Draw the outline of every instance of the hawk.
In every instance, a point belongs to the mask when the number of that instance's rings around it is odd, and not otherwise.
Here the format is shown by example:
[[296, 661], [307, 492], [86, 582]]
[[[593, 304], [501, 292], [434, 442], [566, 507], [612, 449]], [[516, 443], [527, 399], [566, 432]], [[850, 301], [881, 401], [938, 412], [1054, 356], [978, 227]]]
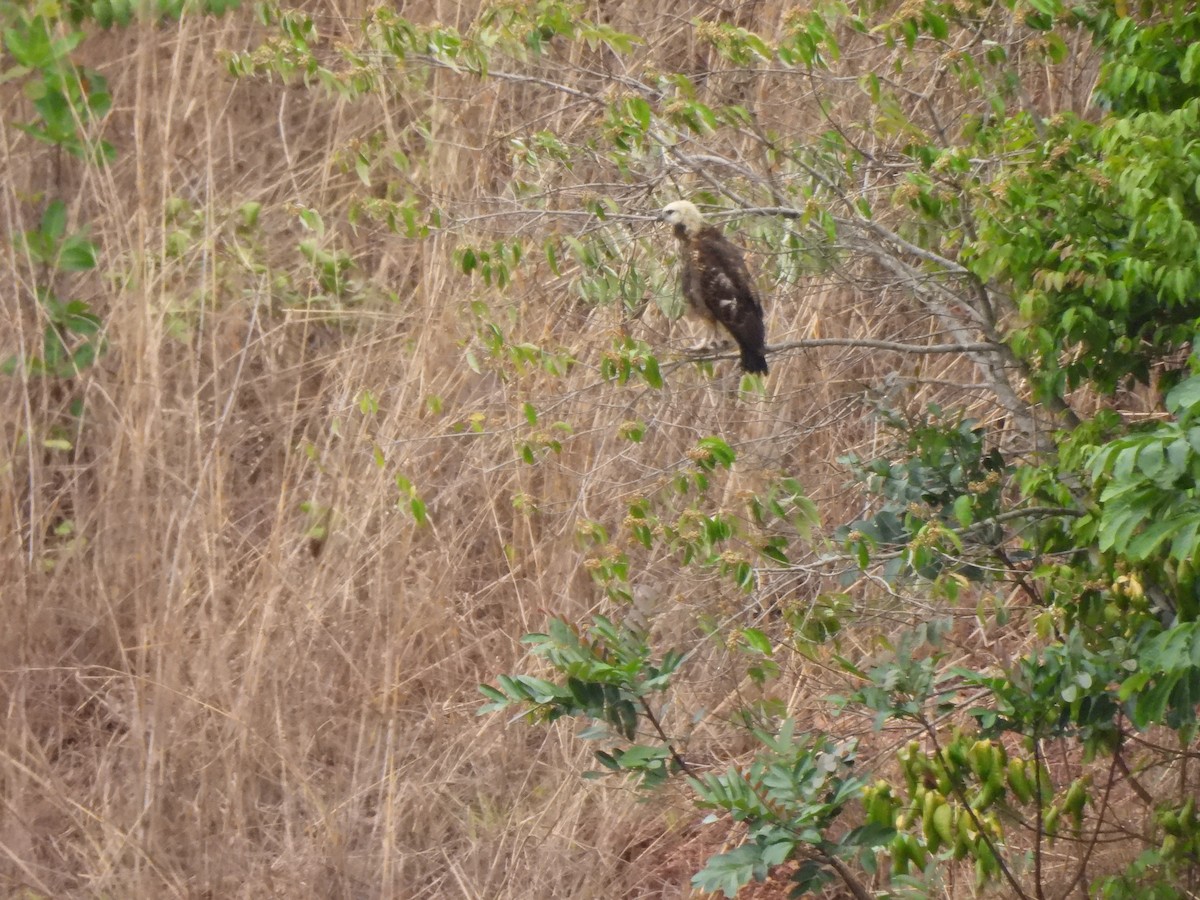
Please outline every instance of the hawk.
[[698, 207], [687, 201], [674, 201], [662, 209], [659, 218], [672, 225], [681, 247], [681, 284], [683, 296], [689, 310], [714, 329], [719, 324], [730, 334], [740, 348], [742, 369], [748, 373], [767, 374], [764, 315], [741, 250], [726, 238], [718, 228], [705, 223]]

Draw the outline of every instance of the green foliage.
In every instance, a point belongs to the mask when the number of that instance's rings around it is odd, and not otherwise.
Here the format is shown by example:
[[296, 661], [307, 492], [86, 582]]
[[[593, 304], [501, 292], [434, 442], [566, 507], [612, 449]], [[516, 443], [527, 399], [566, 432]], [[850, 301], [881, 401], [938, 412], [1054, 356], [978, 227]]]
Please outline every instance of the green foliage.
[[97, 248], [84, 231], [67, 234], [67, 210], [62, 201], [54, 200], [47, 204], [38, 227], [25, 232], [17, 245], [37, 267], [42, 279], [36, 290], [36, 296], [45, 321], [40, 352], [32, 351], [23, 356], [11, 356], [0, 365], [3, 371], [10, 375], [19, 369], [31, 375], [46, 375], [58, 378], [68, 378], [91, 366], [105, 349], [101, 320], [86, 302], [78, 299], [64, 300], [59, 297], [53, 287], [56, 272], [82, 272], [96, 267]]
[[[590, 306], [607, 306], [619, 304], [632, 313], [644, 306], [647, 295], [653, 296], [660, 308], [678, 315], [678, 310], [668, 309], [670, 303], [667, 293], [668, 270], [664, 266], [653, 267], [652, 258], [645, 258], [645, 249], [640, 243], [629, 240], [623, 229], [601, 225], [584, 238], [567, 235], [546, 239], [545, 251], [552, 270], [559, 275], [571, 274], [569, 281], [572, 292]], [[617, 211], [615, 206], [595, 202], [589, 210], [601, 222]], [[568, 262], [575, 264], [569, 269]]]
[[[95, 161], [112, 159], [112, 146], [88, 137], [112, 105], [104, 77], [97, 72], [77, 66], [70, 57], [86, 36], [80, 29], [61, 30], [48, 14], [5, 3], [0, 9], [4, 48], [14, 64], [0, 72], [0, 80], [20, 81], [37, 117], [12, 125], [42, 143], [63, 148], [72, 155]], [[60, 273], [84, 272], [96, 268], [99, 249], [84, 229], [67, 234], [67, 208], [63, 201], [55, 199], [46, 204], [38, 227], [25, 232], [16, 243], [37, 273], [34, 294], [44, 323], [40, 352], [31, 348], [2, 362], [3, 371], [68, 378], [91, 366], [103, 351], [102, 322], [85, 300], [60, 298], [57, 288]]]
[[[542, 658], [564, 679], [558, 683], [526, 675], [500, 676], [497, 687], [481, 684], [480, 691], [491, 701], [478, 711], [482, 714], [518, 707], [532, 720], [550, 722], [564, 717], [584, 719], [592, 724], [579, 736], [605, 744], [607, 749], [595, 751], [596, 759], [607, 772], [633, 774], [645, 787], [659, 784], [684, 764], [670, 746], [648, 701], [667, 692], [685, 657], [669, 650], [657, 664], [652, 662], [652, 651], [644, 634], [598, 615], [584, 632], [559, 619], [550, 620], [547, 633], [527, 635], [523, 640], [537, 657]], [[649, 743], [640, 743], [639, 721], [644, 715], [655, 728]]]
[[1195, 732], [1197, 705], [1200, 701], [1200, 627], [1195, 623], [1185, 623], [1155, 635], [1140, 644], [1136, 660], [1137, 671], [1124, 680], [1118, 692], [1119, 699], [1129, 704], [1130, 720], [1141, 729], [1164, 723], [1188, 737]]
[[879, 663], [864, 671], [844, 661], [843, 665], [866, 682], [852, 699], [875, 713], [874, 722], [878, 729], [889, 719], [908, 719], [921, 722], [928, 702], [936, 696], [941, 705], [934, 714], [941, 715], [954, 709], [955, 697], [949, 694], [942, 696], [941, 689], [946, 681], [956, 678], [953, 672], [939, 672], [940, 654], [925, 652], [939, 645], [952, 624], [948, 619], [936, 619], [902, 632], [894, 640], [884, 637], [881, 641], [883, 653]]
[[[815, 521], [815, 508], [794, 479], [784, 478], [770, 482], [762, 493], [747, 498], [749, 519], [712, 506], [715, 475], [734, 466], [737, 452], [719, 437], [702, 438], [680, 463], [667, 485], [650, 495], [636, 497], [627, 504], [620, 534], [615, 539], [600, 521], [583, 521], [576, 527], [580, 543], [594, 554], [584, 563], [595, 581], [611, 599], [628, 602], [632, 599], [630, 554], [623, 548], [640, 548], [652, 554], [668, 552], [682, 565], [714, 572], [744, 594], [757, 589], [760, 568], [788, 567], [787, 549], [791, 540], [807, 538]], [[769, 640], [750, 628], [742, 634], [753, 651], [769, 656]], [[837, 631], [837, 617], [825, 610], [807, 626], [814, 635], [822, 628]], [[768, 660], [760, 660], [751, 676], [763, 681], [775, 665]]]
[[[686, 773], [698, 808], [718, 810], [747, 825], [745, 840], [737, 849], [713, 856], [692, 881], [701, 890], [720, 890], [730, 897], [751, 880], [762, 880], [770, 869], [798, 856], [802, 863], [793, 879], [798, 893], [816, 888], [830, 879], [829, 862], [836, 857], [852, 857], [874, 849], [891, 837], [891, 829], [868, 824], [834, 838], [830, 830], [846, 808], [861, 795], [862, 782], [850, 773], [856, 757], [854, 742], [838, 744], [823, 736], [795, 734], [795, 722], [787, 718], [774, 733], [756, 727], [751, 733], [762, 748], [749, 767], [731, 767], [724, 773], [695, 774], [665, 730], [661, 715], [650, 702], [663, 694], [662, 709], [669, 705], [671, 684], [687, 657], [670, 650], [656, 664], [645, 634], [597, 615], [585, 631], [553, 618], [546, 633], [527, 635], [523, 641], [554, 670], [557, 680], [521, 675], [499, 677], [496, 685], [479, 686], [489, 702], [480, 708], [480, 714], [518, 709], [534, 722], [576, 717], [590, 723], [579, 737], [605, 744], [594, 756], [603, 769], [589, 774], [595, 778], [607, 773], [633, 776], [643, 788], [654, 788], [675, 773]], [[760, 644], [759, 635], [748, 632], [750, 642]]]
[[1003, 277], [1011, 281], [1015, 299], [1029, 324], [1012, 334], [1013, 349], [1036, 363], [1038, 388], [1048, 397], [1085, 383], [1108, 393], [1129, 377], [1146, 381], [1153, 363], [1170, 356], [1192, 339], [1199, 314], [1200, 265], [1191, 249], [1200, 234], [1200, 199], [1195, 192], [1200, 165], [1193, 143], [1200, 114], [1200, 85], [1194, 76], [1194, 52], [1181, 50], [1200, 40], [1200, 15], [1179, 5], [1152, 24], [1121, 15], [1108, 3], [1086, 23], [1106, 55], [1096, 93], [1112, 112], [1100, 122], [1064, 115], [1045, 125], [1040, 136], [1030, 129], [1037, 123], [1013, 119], [996, 136], [1010, 145], [1023, 145], [1029, 158], [995, 182], [983, 212], [978, 250], [972, 254], [972, 267], [983, 278]]
[[605, 379], [612, 380], [621, 385], [626, 385], [632, 380], [640, 381], [655, 389], [662, 389], [664, 381], [658, 359], [649, 345], [644, 342], [628, 336], [614, 338], [612, 348], [601, 361], [600, 372]]
[[753, 880], [762, 881], [771, 869], [795, 858], [802, 861], [792, 878], [795, 897], [817, 889], [835, 877], [828, 864], [832, 858], [853, 857], [882, 845], [891, 835], [891, 829], [868, 824], [854, 828], [839, 838], [831, 837], [831, 828], [846, 808], [861, 795], [863, 782], [851, 773], [856, 757], [854, 741], [838, 744], [821, 735], [796, 735], [794, 719], [786, 719], [775, 734], [756, 729], [752, 732], [762, 747], [750, 765], [690, 778], [698, 808], [723, 810], [735, 821], [747, 824], [745, 839], [737, 848], [713, 856], [693, 878], [693, 885], [703, 891], [722, 891], [726, 897], [734, 897], [741, 887]]
[[406, 508], [418, 526], [425, 525], [428, 520], [426, 503], [420, 496], [416, 487], [409, 478], [401, 474], [397, 474], [394, 479], [400, 495], [396, 505], [401, 508]]
[[[35, 115], [32, 119], [7, 123], [39, 142], [63, 150], [88, 164], [105, 165], [115, 157], [113, 145], [94, 136], [112, 104], [105, 77], [97, 71], [77, 64], [72, 57], [87, 37], [84, 26], [91, 21], [104, 28], [129, 25], [136, 13], [177, 17], [190, 9], [218, 13], [237, 6], [236, 0], [159, 0], [148, 7], [129, 0], [69, 0], [64, 7], [51, 3], [31, 5], [0, 1], [0, 28], [7, 57], [0, 72], [0, 82], [18, 82]], [[62, 199], [47, 200], [39, 225], [15, 239], [16, 246], [36, 272], [33, 291], [43, 325], [39, 350], [31, 348], [0, 362], [0, 372], [67, 379], [92, 366], [107, 348], [102, 318], [87, 300], [60, 296], [62, 275], [97, 269], [101, 252], [86, 227], [67, 233], [68, 208]]]
[[1146, 850], [1120, 875], [1102, 879], [1097, 886], [1095, 895], [1103, 900], [1135, 900], [1135, 898], [1167, 899], [1178, 897], [1177, 886], [1186, 883], [1194, 875], [1196, 859], [1200, 851], [1200, 818], [1197, 814], [1195, 797], [1189, 797], [1181, 804], [1172, 803], [1162, 805], [1155, 811], [1154, 824], [1160, 830], [1161, 842], [1159, 846]]
[[113, 149], [107, 142], [90, 140], [86, 135], [108, 111], [112, 103], [105, 79], [98, 72], [77, 66], [71, 59], [71, 54], [85, 38], [81, 30], [70, 30], [61, 34], [52, 20], [43, 15], [32, 15], [16, 9], [0, 7], [0, 20], [5, 26], [3, 32], [4, 46], [15, 65], [0, 72], [2, 80], [20, 79], [37, 115], [33, 121], [12, 123], [18, 128], [41, 142], [62, 147], [77, 157], [108, 160], [113, 157]]
[[[1193, 496], [1200, 469], [1200, 378], [1192, 376], [1167, 393], [1163, 402], [1172, 419], [1106, 443], [1093, 452], [1089, 475], [1099, 491], [1096, 514], [1081, 521], [1077, 527], [1083, 536], [1093, 537], [1101, 551], [1110, 551], [1136, 565], [1152, 562], [1160, 573], [1162, 565], [1177, 584], [1191, 581], [1191, 564], [1200, 549], [1200, 499]], [[1178, 613], [1191, 622], [1200, 610], [1190, 591], [1173, 593], [1189, 602]]]
[[456, 256], [462, 272], [468, 275], [478, 272], [486, 285], [502, 289], [508, 285], [514, 271], [520, 264], [524, 250], [521, 242], [511, 242], [497, 241], [490, 249], [486, 249], [464, 246], [457, 251]]
[[491, 319], [491, 310], [483, 303], [472, 304], [472, 310], [478, 323], [476, 339], [465, 354], [467, 364], [474, 372], [481, 373], [487, 367], [505, 381], [530, 372], [539, 371], [558, 376], [565, 374], [576, 362], [568, 352], [555, 352], [526, 341], [515, 342], [510, 341], [501, 325]]
[[852, 453], [841, 459], [868, 488], [885, 499], [879, 511], [839, 529], [835, 536], [846, 542], [864, 568], [875, 554], [891, 555], [883, 569], [889, 579], [912, 573], [931, 580], [948, 569], [977, 582], [985, 576], [977, 564], [963, 562], [969, 556], [986, 557], [1006, 539], [1002, 528], [993, 520], [1001, 511], [1001, 497], [1009, 469], [997, 449], [986, 450], [986, 432], [970, 419], [945, 415], [934, 405], [926, 416], [911, 421], [889, 413], [884, 420], [902, 443], [899, 462], [880, 457], [865, 463]]
[[1118, 641], [1100, 650], [1089, 650], [1081, 630], [1072, 630], [1062, 641], [1022, 658], [1002, 676], [984, 676], [964, 673], [968, 682], [987, 688], [991, 694], [989, 706], [971, 710], [986, 733], [995, 734], [1010, 731], [1040, 739], [1049, 737], [1076, 736], [1093, 751], [1112, 747], [1118, 736], [1120, 705], [1112, 685], [1128, 672], [1128, 646]]

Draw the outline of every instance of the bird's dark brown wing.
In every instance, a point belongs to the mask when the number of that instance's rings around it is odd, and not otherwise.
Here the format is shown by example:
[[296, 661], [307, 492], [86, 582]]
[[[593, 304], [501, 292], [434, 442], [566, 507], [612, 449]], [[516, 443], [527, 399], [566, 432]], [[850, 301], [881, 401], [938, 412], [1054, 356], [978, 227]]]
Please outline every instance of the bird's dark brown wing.
[[711, 315], [731, 334], [741, 348], [743, 364], [747, 371], [766, 373], [763, 309], [758, 299], [741, 250], [711, 226], [703, 228], [693, 239], [694, 271], [687, 275], [691, 289]]
[[702, 272], [700, 288], [711, 311], [722, 322], [727, 317], [728, 300], [754, 311], [761, 317], [762, 309], [755, 292], [752, 279], [741, 250], [715, 228], [709, 226], [701, 230], [694, 240], [700, 268]]

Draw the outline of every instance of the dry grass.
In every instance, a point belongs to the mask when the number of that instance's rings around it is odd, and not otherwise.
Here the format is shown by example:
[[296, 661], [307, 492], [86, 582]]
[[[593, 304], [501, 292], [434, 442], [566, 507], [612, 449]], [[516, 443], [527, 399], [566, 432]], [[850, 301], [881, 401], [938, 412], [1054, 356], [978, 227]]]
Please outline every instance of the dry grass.
[[[417, 111], [414, 99], [390, 93], [351, 101], [264, 80], [233, 81], [217, 61], [218, 51], [253, 47], [263, 36], [246, 11], [216, 20], [137, 26], [88, 39], [86, 56], [109, 77], [116, 104], [105, 131], [119, 153], [112, 167], [90, 170], [4, 129], [0, 230], [11, 236], [37, 221], [39, 194], [68, 197], [72, 224], [89, 223], [103, 248], [104, 274], [61, 282], [100, 310], [112, 349], [97, 367], [67, 384], [4, 377], [0, 502], [0, 697], [7, 714], [0, 751], [0, 882], [6, 896], [106, 897], [587, 898], [687, 897], [695, 817], [683, 804], [639, 805], [630, 790], [578, 779], [589, 755], [565, 726], [535, 730], [476, 715], [476, 683], [529, 664], [517, 640], [555, 611], [575, 618], [607, 607], [585, 571], [575, 524], [586, 517], [617, 527], [625, 501], [654, 489], [702, 435], [720, 433], [742, 453], [738, 469], [721, 484], [728, 506], [774, 471], [797, 474], [834, 523], [856, 508], [836, 456], [881, 446], [867, 394], [898, 374], [903, 405], [939, 398], [990, 414], [961, 360], [839, 348], [776, 356], [766, 397], [747, 400], [720, 362], [716, 381], [680, 366], [662, 392], [616, 387], [599, 379], [596, 364], [620, 327], [669, 351], [685, 339], [652, 312], [637, 323], [578, 302], [544, 264], [531, 265], [504, 295], [462, 277], [452, 262], [460, 239], [572, 229], [572, 221], [512, 219], [474, 227], [509, 175], [506, 138], [536, 114], [540, 126], [569, 132], [596, 112], [521, 84], [497, 87], [441, 73], [431, 82], [443, 144], [412, 174], [409, 188], [459, 214], [462, 228], [418, 241], [342, 219], [364, 188], [338, 158], [378, 128], [403, 146]], [[777, 285], [769, 306], [773, 339], [844, 336], [921, 340], [936, 328], [897, 287], [861, 275], [853, 286], [833, 277]], [[636, 586], [666, 640], [696, 641], [687, 612], [744, 615], [745, 598], [662, 555], [640, 559]], [[582, 361], [568, 376], [476, 374], [463, 362], [478, 330], [467, 302], [485, 300], [512, 340], [566, 349]], [[629, 1], [604, 6], [614, 24], [659, 38], [638, 60], [697, 71], [714, 63], [687, 23], [705, 4], [652, 13]], [[354, 302], [332, 306], [297, 251], [296, 204], [321, 210], [332, 246], [355, 258]], [[31, 295], [37, 268], [3, 242], [0, 357], [39, 339]], [[795, 658], [775, 691], [806, 723], [825, 724], [819, 696], [834, 683], [817, 665]], [[528, 438], [523, 402], [573, 426], [562, 451], [531, 467], [518, 461], [513, 443]], [[717, 653], [689, 668], [681, 700], [716, 710], [741, 688]], [[336, 0], [311, 6], [331, 38], [353, 35], [367, 4]], [[466, 26], [471, 10], [450, 0], [402, 4], [404, 16]], [[775, 596], [800, 605], [833, 585], [814, 574], [772, 584]], [[428, 506], [430, 525], [415, 525], [394, 476], [407, 476]], [[774, 127], [804, 128], [803, 96], [771, 107]], [[697, 754], [717, 759], [741, 749], [715, 730], [697, 739]], [[261, 232], [238, 234], [235, 210], [248, 200], [263, 203]], [[783, 6], [747, 3], [745, 25], [778, 28]], [[616, 188], [634, 213], [671, 180]], [[601, 167], [562, 187], [555, 205], [574, 209]], [[619, 424], [637, 418], [651, 424], [643, 445], [618, 439]], [[862, 614], [903, 618], [887, 598], [861, 596]], [[3, 94], [5, 119], [25, 114], [19, 93]], [[645, 247], [663, 247], [667, 237], [633, 225]], [[81, 421], [67, 411], [80, 398], [87, 410]]]

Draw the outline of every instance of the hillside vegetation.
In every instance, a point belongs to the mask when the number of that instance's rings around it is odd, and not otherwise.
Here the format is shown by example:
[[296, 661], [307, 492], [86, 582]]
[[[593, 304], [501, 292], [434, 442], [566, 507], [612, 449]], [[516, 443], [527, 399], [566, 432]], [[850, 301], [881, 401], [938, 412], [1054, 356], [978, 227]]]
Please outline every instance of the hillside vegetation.
[[[1200, 382], [1191, 350], [1200, 319], [1200, 16], [1186, 4], [1048, 0], [648, 4], [627, 0], [237, 2], [233, 0], [43, 0], [0, 3], [0, 403], [5, 411], [0, 454], [0, 886], [4, 897], [682, 898], [716, 892], [747, 897], [1186, 897], [1200, 885], [1195, 726], [1199, 698]], [[654, 216], [674, 199], [692, 199], [745, 250], [766, 305], [771, 375], [742, 377], [733, 352], [697, 354], [678, 291], [675, 238]]]

